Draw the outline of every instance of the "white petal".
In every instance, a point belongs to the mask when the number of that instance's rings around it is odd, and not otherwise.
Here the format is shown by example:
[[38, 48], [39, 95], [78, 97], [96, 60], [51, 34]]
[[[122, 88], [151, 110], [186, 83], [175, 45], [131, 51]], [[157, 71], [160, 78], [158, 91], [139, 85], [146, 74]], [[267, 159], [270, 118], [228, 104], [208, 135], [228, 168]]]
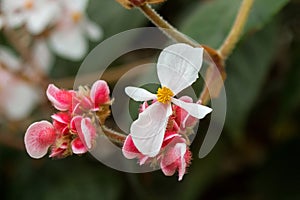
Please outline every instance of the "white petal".
[[79, 11], [84, 12], [86, 9], [88, 5], [88, 0], [64, 0], [66, 8], [67, 6], [68, 8], [69, 9], [75, 11]]
[[4, 110], [7, 115], [7, 117], [13, 120], [18, 120], [28, 116], [38, 102], [39, 100], [39, 95], [35, 89], [24, 83], [19, 82], [21, 83], [16, 83], [15, 85], [11, 85], [7, 95], [9, 95], [7, 99], [5, 99], [2, 105]]
[[58, 13], [58, 9], [60, 9], [53, 3], [47, 3], [46, 5], [40, 6], [31, 12], [28, 16], [27, 27], [30, 33], [35, 34], [39, 34], [43, 31], [44, 31], [47, 26], [51, 24], [51, 23], [55, 18]]
[[125, 88], [125, 93], [131, 98], [136, 101], [147, 101], [152, 100], [156, 98], [156, 95], [151, 93], [148, 91], [144, 89], [136, 87], [130, 87], [130, 86]]
[[3, 62], [6, 66], [7, 67], [12, 70], [20, 70], [21, 68], [21, 63], [17, 56], [8, 48], [4, 46], [0, 46], [0, 58], [1, 62]]
[[203, 48], [194, 48], [186, 44], [180, 43], [179, 44], [175, 44], [168, 47], [163, 50], [158, 58], [157, 69], [158, 76], [162, 86], [165, 86], [171, 89], [175, 93], [173, 94], [177, 94], [182, 90], [191, 85], [198, 78], [198, 74], [202, 64]]
[[95, 23], [87, 19], [85, 19], [83, 23], [84, 23], [84, 28], [85, 26], [86, 33], [88, 37], [91, 41], [97, 41], [101, 39], [103, 35], [103, 31], [100, 26], [99, 26]]
[[79, 27], [73, 27], [75, 28], [64, 30], [58, 30], [53, 33], [50, 38], [50, 45], [53, 50], [54, 51], [59, 55], [67, 59], [74, 60], [76, 61], [82, 59], [83, 57], [86, 53], [88, 48], [86, 39], [84, 37], [82, 33], [78, 28]]
[[159, 152], [162, 144], [169, 116], [171, 108], [170, 104], [161, 104], [160, 102], [156, 102], [148, 107], [144, 112], [140, 113], [138, 119], [132, 123], [131, 128], [131, 133], [132, 139], [137, 149], [143, 154], [152, 157], [156, 156]]
[[38, 41], [37, 40], [33, 48], [33, 54], [34, 58], [41, 68], [41, 70], [47, 74], [48, 74], [54, 61], [54, 57], [51, 52], [50, 52], [48, 47], [45, 41], [41, 40]]
[[206, 115], [212, 111], [212, 109], [208, 107], [199, 104], [193, 103], [189, 103], [182, 101], [178, 99], [172, 98], [172, 102], [178, 106], [182, 108], [187, 111], [190, 115], [199, 119], [201, 119], [205, 117]]

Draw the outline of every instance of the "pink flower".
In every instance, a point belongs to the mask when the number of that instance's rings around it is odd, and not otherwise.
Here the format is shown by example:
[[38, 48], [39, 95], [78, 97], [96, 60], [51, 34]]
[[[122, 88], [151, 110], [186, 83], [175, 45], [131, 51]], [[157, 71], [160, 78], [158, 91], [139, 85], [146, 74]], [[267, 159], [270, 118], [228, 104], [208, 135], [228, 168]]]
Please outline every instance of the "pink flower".
[[36, 158], [37, 159], [43, 157], [47, 152], [49, 147], [55, 142], [56, 136], [55, 130], [52, 124], [46, 121], [39, 121], [41, 122], [36, 122], [31, 125], [30, 125], [25, 134], [24, 141], [26, 149], [28, 153], [32, 158]]
[[[101, 106], [106, 106], [110, 104], [109, 89], [107, 83], [101, 80], [97, 80], [92, 86], [90, 90], [88, 87], [80, 87], [78, 91], [72, 90], [65, 90], [57, 88], [54, 84], [49, 85], [46, 93], [48, 98], [52, 103], [54, 107], [61, 111], [52, 115], [53, 123], [45, 122], [47, 121], [35, 122], [42, 125], [35, 129], [29, 127], [25, 135], [25, 141], [26, 149], [30, 156], [37, 158], [43, 157], [51, 146], [51, 152], [50, 157], [58, 158], [62, 158], [72, 154], [82, 154], [93, 148], [94, 143], [97, 135], [96, 126], [95, 122], [101, 120], [97, 117], [103, 117], [102, 113], [98, 112], [101, 108]], [[51, 142], [45, 143], [43, 137], [45, 127], [49, 129], [54, 133]], [[41, 152], [37, 157], [32, 152], [38, 146]]]
[[162, 154], [161, 159], [160, 166], [163, 172], [166, 176], [172, 176], [177, 170], [179, 175], [179, 176], [178, 180], [181, 181], [183, 177], [183, 176], [186, 172], [186, 168], [189, 166], [191, 159], [191, 153], [187, 148], [187, 146], [184, 139], [179, 137], [177, 137], [173, 139], [173, 140], [166, 148], [165, 152]]

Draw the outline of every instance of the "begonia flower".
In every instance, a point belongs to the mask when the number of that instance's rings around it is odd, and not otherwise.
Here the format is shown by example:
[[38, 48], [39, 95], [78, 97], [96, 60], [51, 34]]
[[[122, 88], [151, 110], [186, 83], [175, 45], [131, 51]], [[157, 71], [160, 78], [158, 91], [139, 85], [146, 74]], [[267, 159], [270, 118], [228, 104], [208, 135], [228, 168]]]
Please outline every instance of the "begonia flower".
[[2, 12], [5, 17], [6, 23], [9, 27], [13, 28], [17, 28], [24, 24], [30, 33], [35, 34], [33, 35], [39, 34], [43, 31], [49, 26], [52, 25], [55, 21], [59, 11], [59, 2], [50, 0], [2, 0], [1, 8]]
[[184, 109], [192, 116], [199, 119], [203, 118], [213, 110], [211, 108], [198, 104], [185, 102], [173, 97], [184, 89], [193, 84], [198, 77], [198, 74], [202, 64], [203, 48], [194, 48], [186, 44], [181, 43], [169, 46], [162, 51], [158, 59], [157, 68], [157, 73], [162, 87], [158, 89], [157, 94], [153, 94], [144, 89], [135, 87], [125, 87], [125, 93], [135, 101], [147, 101], [156, 99], [157, 101], [146, 108], [144, 112], [140, 113], [137, 120], [132, 123], [130, 130], [133, 142], [139, 151], [143, 154], [152, 157], [156, 156], [159, 152], [161, 147], [166, 129], [169, 116], [172, 114], [172, 110], [171, 103], [172, 103]]
[[99, 40], [102, 36], [102, 29], [96, 24], [90, 20], [85, 13], [88, 4], [88, 0], [61, 0], [62, 6], [60, 14], [60, 18], [58, 22], [55, 26], [51, 34], [49, 39], [50, 45], [54, 52], [63, 57], [72, 60], [81, 60], [86, 53], [88, 49], [88, 43], [87, 38], [93, 41]]

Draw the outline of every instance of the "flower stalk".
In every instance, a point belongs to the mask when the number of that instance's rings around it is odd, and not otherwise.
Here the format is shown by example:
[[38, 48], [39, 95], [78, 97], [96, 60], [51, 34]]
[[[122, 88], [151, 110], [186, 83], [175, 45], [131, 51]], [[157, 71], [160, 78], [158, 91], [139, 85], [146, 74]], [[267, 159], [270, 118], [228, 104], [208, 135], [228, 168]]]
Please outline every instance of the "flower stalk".
[[156, 26], [170, 38], [176, 41], [181, 43], [185, 43], [190, 45], [194, 47], [199, 46], [199, 44], [186, 37], [185, 35], [180, 32], [174, 27], [160, 16], [149, 4], [144, 4], [139, 7], [140, 11]]
[[241, 36], [243, 31], [243, 29], [247, 21], [249, 14], [254, 2], [254, 0], [243, 0], [237, 15], [235, 19], [234, 23], [228, 35], [218, 50], [219, 54], [222, 56], [223, 60], [226, 60], [231, 53], [235, 47]]

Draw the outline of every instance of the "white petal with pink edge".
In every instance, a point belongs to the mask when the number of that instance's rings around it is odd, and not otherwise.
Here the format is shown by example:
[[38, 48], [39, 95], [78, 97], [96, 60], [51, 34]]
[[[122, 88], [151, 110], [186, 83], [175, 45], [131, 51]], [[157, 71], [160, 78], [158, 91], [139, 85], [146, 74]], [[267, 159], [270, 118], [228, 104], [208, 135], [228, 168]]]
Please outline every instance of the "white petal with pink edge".
[[91, 88], [90, 95], [92, 101], [95, 107], [99, 107], [102, 104], [107, 103], [105, 102], [109, 101], [109, 92], [110, 94], [109, 88], [106, 82], [102, 80], [98, 80], [93, 84]]
[[39, 121], [41, 122], [36, 122], [30, 125], [27, 130], [25, 134], [24, 141], [27, 153], [33, 158], [37, 159], [43, 157], [47, 152], [49, 147], [54, 143], [56, 136], [54, 128], [50, 122], [46, 121]]
[[71, 142], [71, 144], [72, 152], [76, 154], [82, 154], [87, 152], [87, 149], [83, 143], [80, 139], [81, 138], [77, 138], [75, 139]]
[[141, 153], [150, 157], [156, 156], [159, 152], [163, 141], [164, 135], [166, 129], [168, 118], [172, 114], [171, 106], [163, 104], [159, 102], [156, 102], [148, 107], [144, 112], [140, 113], [138, 119], [132, 123], [130, 132], [131, 132], [132, 139], [134, 143], [137, 148]]
[[68, 110], [71, 106], [72, 102], [72, 96], [71, 92], [64, 90], [62, 90], [58, 88], [53, 84], [49, 84], [48, 88], [47, 89], [46, 94], [49, 100], [50, 101], [51, 101], [54, 107], [59, 110], [62, 111]]
[[82, 138], [86, 145], [88, 149], [91, 149], [92, 147], [93, 140], [95, 139], [96, 135], [96, 130], [90, 118], [83, 118], [81, 122], [81, 129], [83, 136], [83, 138]]
[[157, 65], [157, 69], [158, 77], [161, 83], [161, 85], [167, 87], [171, 89], [175, 95], [187, 87], [191, 85], [195, 82], [198, 77], [198, 74], [202, 64], [203, 48], [194, 48], [186, 44], [180, 43], [169, 46], [162, 51], [158, 59]]

